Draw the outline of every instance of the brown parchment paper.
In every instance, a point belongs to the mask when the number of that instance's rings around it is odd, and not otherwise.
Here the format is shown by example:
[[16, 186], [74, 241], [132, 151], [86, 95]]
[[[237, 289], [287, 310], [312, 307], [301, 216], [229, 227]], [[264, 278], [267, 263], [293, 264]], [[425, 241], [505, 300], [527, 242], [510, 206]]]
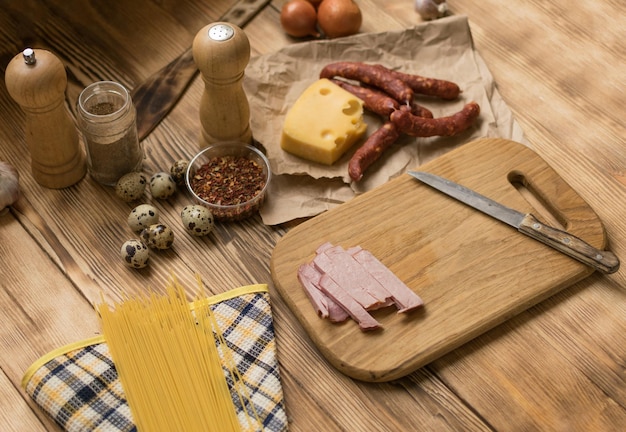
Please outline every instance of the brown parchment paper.
[[[243, 84], [250, 104], [253, 137], [265, 147], [273, 175], [266, 201], [260, 212], [264, 224], [274, 225], [299, 218], [313, 216], [339, 205], [358, 195], [383, 184], [393, 178], [465, 143], [484, 137], [501, 137], [525, 143], [524, 134], [496, 89], [495, 83], [486, 65], [474, 47], [467, 16], [451, 16], [399, 31], [360, 34], [345, 38], [297, 43], [270, 54], [252, 58], [246, 70]], [[285, 116], [292, 105], [305, 89], [319, 78], [319, 72], [328, 63], [345, 60], [378, 63], [404, 72], [456, 82], [462, 89], [461, 97], [453, 102], [417, 96], [415, 101], [430, 109], [436, 118], [458, 112], [469, 100], [479, 102], [481, 114], [475, 126], [455, 137], [416, 138], [404, 136], [385, 152], [381, 158], [367, 170], [363, 179], [352, 183], [347, 172], [348, 161], [365, 137], [332, 166], [310, 162], [285, 152], [280, 148], [280, 138]], [[367, 112], [364, 117], [368, 124], [367, 137], [382, 125], [382, 118]]]

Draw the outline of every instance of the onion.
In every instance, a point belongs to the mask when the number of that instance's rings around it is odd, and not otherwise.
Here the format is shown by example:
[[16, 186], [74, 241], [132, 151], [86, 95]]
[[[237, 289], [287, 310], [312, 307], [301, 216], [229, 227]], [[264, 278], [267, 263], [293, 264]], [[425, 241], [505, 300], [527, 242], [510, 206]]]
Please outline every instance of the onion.
[[414, 6], [416, 10], [424, 20], [433, 20], [444, 16], [448, 12], [446, 1], [444, 0], [415, 0]]
[[362, 15], [359, 6], [352, 0], [323, 0], [318, 8], [318, 22], [319, 26], [325, 35], [329, 38], [333, 38], [347, 36], [355, 34], [359, 31], [362, 23]]
[[314, 5], [306, 0], [290, 0], [282, 6], [280, 18], [281, 25], [287, 34], [294, 37], [302, 37], [311, 36], [318, 37], [319, 33], [316, 26], [317, 22], [317, 16]]

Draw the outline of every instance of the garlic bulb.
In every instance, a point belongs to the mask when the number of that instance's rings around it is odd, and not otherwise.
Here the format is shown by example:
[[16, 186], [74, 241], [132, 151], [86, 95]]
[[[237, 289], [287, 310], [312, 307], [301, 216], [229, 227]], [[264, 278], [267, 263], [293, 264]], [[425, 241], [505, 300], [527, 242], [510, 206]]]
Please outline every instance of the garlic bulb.
[[424, 20], [431, 20], [439, 18], [444, 16], [448, 12], [447, 4], [445, 0], [415, 0], [415, 9], [420, 15]]
[[14, 167], [6, 162], [0, 161], [0, 215], [4, 214], [8, 211], [8, 207], [15, 203], [19, 197], [19, 178], [18, 173]]

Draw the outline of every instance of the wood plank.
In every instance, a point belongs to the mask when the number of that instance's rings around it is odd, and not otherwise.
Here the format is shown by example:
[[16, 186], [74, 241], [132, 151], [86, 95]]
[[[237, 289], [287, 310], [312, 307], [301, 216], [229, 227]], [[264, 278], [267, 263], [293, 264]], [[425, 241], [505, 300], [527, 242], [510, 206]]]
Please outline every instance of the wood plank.
[[[416, 424], [431, 430], [545, 430], [542, 422], [555, 429], [586, 430], [614, 430], [624, 423], [625, 300], [626, 273], [622, 270], [609, 278], [593, 276], [407, 377], [387, 384], [367, 384], [347, 379], [325, 361], [273, 287], [271, 291], [283, 381], [292, 430], [355, 430], [354, 425], [374, 425], [382, 430], [414, 430]], [[124, 289], [134, 293], [150, 287], [160, 289], [172, 270], [193, 290], [195, 273], [200, 272], [215, 293], [241, 283], [268, 281], [270, 249], [289, 227], [264, 228], [258, 219], [236, 226], [221, 226], [207, 239], [189, 239], [178, 225], [177, 215], [187, 198], [179, 195], [170, 201], [154, 203], [177, 232], [175, 249], [155, 255], [152, 267], [144, 272], [129, 272], [119, 260], [116, 249], [130, 235], [123, 221], [132, 207], [117, 201], [111, 191], [87, 180], [65, 191], [42, 190], [32, 181], [22, 128], [23, 116], [0, 84], [0, 156], [19, 168], [25, 200], [13, 214], [0, 220], [0, 256], [3, 261], [16, 249], [26, 257], [0, 271], [0, 285], [8, 275], [12, 289], [0, 289], [0, 304], [11, 306], [2, 318], [0, 363], [5, 377], [16, 390], [24, 368], [40, 354], [88, 330], [75, 325], [89, 315], [87, 303], [104, 290], [108, 298], [117, 298]], [[594, 209], [605, 224], [611, 248], [623, 259], [626, 255], [626, 223], [619, 203], [626, 202], [623, 142], [623, 105], [618, 97], [624, 41], [624, 2], [520, 2], [449, 0], [453, 14], [468, 14], [475, 44], [494, 75], [500, 92], [522, 125], [532, 145]], [[187, 48], [196, 30], [228, 8], [229, 1], [108, 2], [106, 8], [81, 2], [25, 0], [6, 4], [0, 12], [0, 62], [3, 66], [28, 43], [54, 48], [68, 64], [70, 79], [67, 104], [72, 108], [81, 89], [92, 80], [110, 78], [133, 87]], [[197, 110], [203, 83], [196, 80], [171, 114], [146, 141], [146, 170], [165, 169], [175, 159], [195, 153], [198, 134]], [[399, 29], [421, 22], [408, 1], [358, 0], [364, 13], [364, 31]], [[276, 0], [247, 29], [255, 56], [297, 41], [287, 37], [279, 27], [279, 8], [286, 0]], [[29, 401], [16, 391], [10, 395], [5, 412], [21, 410]], [[8, 428], [37, 430], [29, 418], [26, 429], [18, 416], [2, 416]], [[79, 303], [78, 317], [54, 313]], [[41, 265], [41, 270], [12, 269], [21, 262]], [[43, 282], [53, 295], [43, 296], [38, 288]]]
[[[481, 3], [458, 1], [451, 5], [457, 13], [469, 12], [476, 46], [491, 68], [503, 96], [522, 124], [532, 144], [596, 210], [607, 227], [610, 247], [620, 256], [624, 256], [624, 224], [610, 202], [624, 196], [624, 188], [612, 180], [620, 175], [617, 166], [623, 166], [624, 154], [615, 155], [615, 146], [620, 140], [615, 115], [623, 111], [623, 107], [612, 106], [617, 100], [609, 95], [623, 73], [610, 52], [615, 52], [624, 29], [619, 18], [624, 12], [613, 15], [616, 4], [603, 4], [603, 8], [612, 9], [611, 18], [600, 23], [585, 13], [587, 6], [532, 2], [517, 5], [486, 2]], [[582, 282], [534, 308], [514, 320], [465, 346], [432, 365], [447, 383], [481, 412], [497, 428], [505, 429], [514, 424], [530, 424], [529, 429], [612, 430], [610, 425], [624, 422], [624, 378], [620, 364], [625, 357], [624, 348], [624, 276], [621, 272], [611, 277], [594, 277], [594, 282]], [[588, 47], [594, 38], [580, 36], [591, 33], [600, 35], [610, 49], [606, 51]], [[522, 31], [518, 23], [522, 16], [535, 30]], [[558, 36], [534, 42], [529, 39], [546, 34]], [[485, 374], [491, 367], [502, 372], [495, 376]], [[597, 80], [598, 73], [590, 70], [602, 70], [607, 79]], [[598, 180], [591, 184], [581, 169]], [[590, 52], [590, 58], [581, 59], [580, 52]], [[580, 104], [572, 103], [572, 98], [585, 100]], [[555, 10], [548, 14], [542, 12], [547, 7]], [[617, 309], [617, 315], [605, 312]], [[481, 376], [479, 383], [471, 378]], [[523, 365], [515, 361], [523, 358]]]
[[39, 419], [25, 401], [21, 392], [15, 388], [13, 384], [4, 373], [0, 370], [0, 423], [3, 425], [11, 425], [12, 430], [17, 431], [28, 431], [37, 432], [41, 431], [52, 430], [52, 424], [48, 423], [47, 425]]
[[[99, 330], [95, 311], [63, 274], [54, 262], [27, 233], [16, 219], [10, 214], [0, 218], [0, 255], [5, 259], [10, 256], [18, 258], [22, 265], [0, 266], [0, 308], [3, 312], [0, 317], [0, 367], [3, 372], [0, 378], [8, 384], [1, 386], [8, 399], [0, 398], [7, 407], [3, 410], [3, 425], [8, 423], [9, 415], [19, 421], [11, 420], [17, 430], [60, 430], [29, 398], [21, 387], [21, 379], [27, 368], [41, 356], [68, 343], [76, 342], [96, 334]], [[37, 269], [38, 277], [32, 278], [33, 267]], [[17, 415], [16, 408], [24, 415]], [[27, 412], [34, 408], [34, 414]], [[13, 408], [8, 408], [9, 402]]]
[[[511, 425], [522, 425], [531, 430], [587, 430], [612, 431], [612, 425], [623, 424], [626, 420], [624, 391], [625, 385], [621, 362], [624, 357], [624, 329], [619, 316], [606, 312], [606, 305], [602, 305], [589, 287], [590, 281], [583, 281], [511, 320], [484, 336], [466, 345], [433, 364], [434, 371], [460, 396], [477, 409], [496, 430], [506, 429]], [[555, 321], [569, 323], [555, 331]], [[613, 292], [608, 296], [619, 302], [619, 297]], [[479, 381], [469, 379], [477, 375], [482, 377]]]
[[[580, 22], [593, 21], [594, 27], [608, 25], [606, 30], [594, 31], [616, 49], [624, 28], [619, 22], [620, 13], [610, 13], [611, 19], [600, 23], [590, 14], [583, 20], [587, 5], [574, 6], [532, 3], [503, 5], [495, 2], [480, 3], [458, 1], [450, 4], [454, 13], [469, 13], [476, 44], [495, 76], [500, 90], [540, 152], [547, 152], [552, 165], [591, 203], [607, 226], [610, 247], [620, 256], [624, 256], [624, 223], [611, 202], [624, 196], [624, 188], [611, 180], [621, 179], [624, 153], [616, 155], [614, 149], [619, 148], [619, 122], [611, 118], [624, 110], [616, 105], [606, 117], [603, 112], [618, 99], [589, 90], [599, 86], [609, 89], [619, 82], [620, 64], [602, 50], [594, 49], [593, 60], [602, 57], [597, 64], [587, 63], [584, 68], [562, 70], [558, 65], [592, 50], [579, 50], [581, 33], [586, 34], [590, 29]], [[576, 411], [554, 403], [548, 408], [534, 407], [554, 420], [565, 417], [556, 413], [567, 412], [570, 418], [561, 425], [570, 425], [572, 430], [587, 430], [586, 426], [599, 426], [599, 430], [611, 430], [598, 419], [610, 413], [608, 424], [623, 417], [623, 374], [617, 373], [624, 358], [624, 319], [623, 276], [622, 272], [609, 278], [598, 278], [588, 284], [583, 282], [571, 288], [577, 294], [571, 295], [568, 290], [532, 309], [514, 321], [529, 322], [523, 338], [533, 341], [548, 337], [562, 319], [575, 322], [578, 330], [571, 335], [568, 326], [550, 339], [533, 358], [533, 376], [524, 374], [524, 381], [512, 371], [507, 375], [508, 383], [486, 374], [494, 360], [504, 365], [516, 354], [523, 358], [528, 357], [521, 349], [510, 351], [510, 344], [485, 354], [482, 347], [511, 336], [506, 325], [459, 349], [433, 366], [451, 388], [458, 389], [464, 399], [481, 408], [488, 420], [506, 430], [513, 424], [532, 424], [541, 429], [545, 426], [534, 422], [532, 409], [517, 416], [515, 410], [529, 402], [521, 399], [511, 403], [510, 409], [498, 410], [503, 400], [493, 401], [495, 394], [508, 395], [511, 386], [519, 387], [534, 404], [544, 404], [544, 399], [534, 394], [548, 382], [551, 400], [578, 406], [578, 392], [571, 390], [591, 386], [593, 394]], [[576, 44], [568, 43], [568, 36], [558, 36], [558, 41], [543, 41], [532, 44], [524, 40], [527, 35], [518, 24], [519, 16], [539, 16], [537, 28], [565, 30], [576, 38]], [[573, 104], [570, 95], [564, 94], [557, 84], [567, 81], [572, 72], [587, 101], [583, 106]], [[534, 55], [535, 46], [545, 43], [550, 46], [551, 55]], [[597, 80], [598, 73], [589, 71], [599, 65], [608, 73], [609, 79]], [[537, 317], [549, 321], [540, 325], [546, 332], [534, 332], [533, 322]], [[588, 180], [580, 170], [581, 166], [602, 182], [602, 186]], [[614, 309], [618, 305], [618, 316], [609, 314], [598, 322], [599, 311]], [[396, 17], [409, 26], [414, 17], [405, 13]], [[568, 378], [563, 388], [555, 387], [562, 380], [560, 370], [566, 370]], [[563, 307], [555, 311], [554, 304], [560, 304], [564, 297], [573, 310]], [[598, 312], [593, 314], [595, 320], [581, 319], [589, 308]], [[539, 14], [544, 7], [556, 8], [560, 13]], [[397, 2], [384, 2], [388, 11], [397, 8]], [[544, 68], [544, 74], [538, 74], [530, 64]], [[588, 125], [589, 133], [580, 133], [580, 124]], [[613, 10], [618, 5], [613, 2], [602, 7]], [[480, 365], [475, 364], [473, 354], [477, 349]], [[484, 391], [484, 379], [488, 382], [491, 392]], [[568, 131], [569, 140], [561, 136], [562, 130]], [[565, 118], [550, 113], [567, 112]], [[545, 361], [552, 363], [547, 369], [541, 368]], [[579, 353], [571, 360], [571, 351]], [[602, 160], [602, 166], [591, 165]], [[602, 391], [612, 396], [607, 400]], [[594, 287], [601, 286], [599, 295]], [[595, 38], [585, 38], [588, 44]], [[561, 127], [562, 122], [572, 126]], [[517, 337], [512, 346], [520, 342]], [[601, 353], [598, 358], [593, 353]]]
[[408, 431], [419, 425], [426, 430], [448, 431], [461, 430], [473, 431], [490, 430], [487, 424], [468, 406], [461, 401], [427, 368], [423, 368], [405, 379], [383, 384], [367, 383], [350, 379], [329, 364], [316, 349], [311, 349], [311, 342], [299, 324], [289, 317], [291, 313], [277, 292], [272, 298], [272, 306], [276, 322], [276, 331], [281, 373], [291, 430], [308, 431], [317, 428], [325, 430], [375, 430], [383, 432]]

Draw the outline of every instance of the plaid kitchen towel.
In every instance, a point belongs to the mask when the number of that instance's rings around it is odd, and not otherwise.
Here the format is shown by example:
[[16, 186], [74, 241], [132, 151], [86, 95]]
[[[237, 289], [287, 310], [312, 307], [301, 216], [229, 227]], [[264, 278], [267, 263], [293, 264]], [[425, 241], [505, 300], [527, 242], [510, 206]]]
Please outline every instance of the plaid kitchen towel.
[[[105, 340], [100, 336], [60, 348], [42, 357], [27, 370], [22, 381], [22, 385], [31, 398], [66, 431], [135, 431], [136, 427], [112, 358]], [[244, 407], [224, 358], [223, 346], [219, 349], [224, 372], [243, 430], [250, 428], [245, 413], [254, 410], [263, 424], [256, 430], [272, 432], [287, 431], [287, 421], [277, 359], [273, 322], [267, 285], [260, 284], [242, 287], [190, 304], [196, 313], [204, 307], [210, 307], [222, 333], [222, 341], [216, 339], [218, 344], [225, 343], [250, 396], [253, 407]]]

